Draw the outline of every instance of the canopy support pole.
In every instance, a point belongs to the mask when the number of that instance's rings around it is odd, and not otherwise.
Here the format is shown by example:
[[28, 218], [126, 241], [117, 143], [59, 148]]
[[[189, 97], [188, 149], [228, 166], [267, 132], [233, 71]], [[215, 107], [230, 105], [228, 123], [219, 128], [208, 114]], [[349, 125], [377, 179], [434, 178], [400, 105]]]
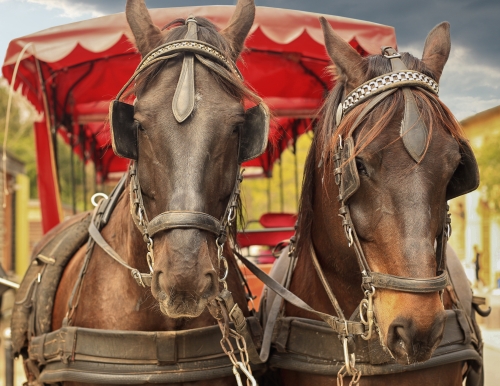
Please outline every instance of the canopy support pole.
[[54, 158], [57, 182], [60, 190], [61, 185], [59, 167], [58, 149], [57, 134], [58, 130], [57, 119], [57, 96], [56, 83], [53, 81], [51, 85], [52, 91], [52, 102], [53, 106], [52, 113], [52, 124], [50, 128], [52, 139], [52, 144], [54, 151]]
[[298, 214], [299, 198], [299, 177], [298, 172], [297, 149], [298, 131], [298, 127], [301, 123], [299, 119], [295, 119], [292, 126], [293, 143], [294, 165], [295, 188], [295, 196], [296, 210]]
[[82, 174], [83, 196], [83, 201], [84, 211], [87, 211], [87, 191], [86, 168], [86, 140], [85, 136], [84, 125], [80, 124], [79, 127], [79, 135], [82, 153]]
[[280, 182], [280, 209], [281, 213], [284, 213], [284, 190], [283, 171], [283, 162], [282, 155], [280, 155], [280, 170], [279, 174]]
[[76, 215], [76, 194], [75, 171], [74, 159], [75, 141], [74, 134], [75, 132], [72, 120], [68, 116], [68, 122], [67, 126], [68, 130], [70, 146], [71, 150], [70, 157], [70, 172], [71, 186], [72, 208], [72, 213]]
[[62, 221], [62, 211], [56, 167], [50, 128], [50, 114], [45, 85], [39, 61], [35, 57], [35, 63], [40, 84], [41, 90], [42, 91], [40, 96], [42, 100], [44, 108], [44, 120], [34, 123], [35, 141], [37, 160], [37, 170], [38, 176], [45, 176], [37, 179], [40, 204], [42, 215], [42, 227], [45, 234], [47, 232]]
[[94, 193], [97, 193], [98, 189], [98, 171], [97, 160], [99, 159], [98, 155], [96, 155], [97, 146], [95, 134], [92, 134], [91, 149], [91, 153], [93, 156], [94, 172], [93, 187]]

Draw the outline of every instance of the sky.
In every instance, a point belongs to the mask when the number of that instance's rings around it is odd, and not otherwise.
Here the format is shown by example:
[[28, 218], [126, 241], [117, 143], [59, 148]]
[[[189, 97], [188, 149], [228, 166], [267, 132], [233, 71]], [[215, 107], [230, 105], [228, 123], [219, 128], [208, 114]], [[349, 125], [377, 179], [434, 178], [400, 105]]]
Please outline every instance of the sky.
[[[460, 120], [490, 108], [500, 105], [500, 0], [256, 0], [256, 5], [300, 10], [341, 16], [370, 21], [395, 27], [399, 50], [410, 52], [420, 58], [427, 33], [441, 21], [450, 21], [451, 27], [452, 51], [440, 82], [440, 97]], [[0, 0], [0, 56], [3, 61], [10, 40], [50, 27], [113, 13], [124, 12], [125, 0]], [[146, 0], [147, 7], [152, 8], [223, 4], [235, 4], [235, 0]]]

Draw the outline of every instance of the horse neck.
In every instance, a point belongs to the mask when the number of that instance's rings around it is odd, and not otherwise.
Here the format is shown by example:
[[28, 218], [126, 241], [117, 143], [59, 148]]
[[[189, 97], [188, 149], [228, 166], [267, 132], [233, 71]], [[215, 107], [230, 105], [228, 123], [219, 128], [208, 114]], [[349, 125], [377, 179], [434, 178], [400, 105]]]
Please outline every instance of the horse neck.
[[[320, 280], [312, 262], [310, 246], [312, 244], [323, 272], [346, 317], [350, 317], [362, 298], [360, 269], [353, 248], [349, 248], [343, 231], [341, 218], [337, 215], [340, 207], [336, 198], [338, 194], [337, 187], [333, 184], [324, 185], [325, 175], [333, 175], [333, 172], [324, 172], [321, 168], [315, 167], [313, 181], [312, 216], [310, 229], [299, 229], [300, 241], [299, 255], [291, 285], [291, 290], [317, 310], [335, 314], [334, 309]], [[300, 316], [312, 317], [312, 314], [294, 309], [293, 312]]]

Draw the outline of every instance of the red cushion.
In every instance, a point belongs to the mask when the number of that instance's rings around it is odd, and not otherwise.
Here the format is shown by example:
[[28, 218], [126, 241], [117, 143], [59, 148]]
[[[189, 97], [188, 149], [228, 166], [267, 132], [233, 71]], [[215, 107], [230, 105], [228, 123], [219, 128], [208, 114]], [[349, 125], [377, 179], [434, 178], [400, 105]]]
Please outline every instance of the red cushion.
[[259, 221], [262, 226], [266, 228], [294, 227], [295, 223], [297, 219], [297, 215], [289, 213], [266, 213], [261, 216]]
[[294, 231], [292, 228], [288, 230], [273, 231], [269, 229], [261, 230], [249, 230], [245, 232], [238, 232], [237, 236], [237, 240], [240, 247], [246, 247], [254, 245], [270, 246], [273, 247], [283, 240], [286, 240], [293, 236]]

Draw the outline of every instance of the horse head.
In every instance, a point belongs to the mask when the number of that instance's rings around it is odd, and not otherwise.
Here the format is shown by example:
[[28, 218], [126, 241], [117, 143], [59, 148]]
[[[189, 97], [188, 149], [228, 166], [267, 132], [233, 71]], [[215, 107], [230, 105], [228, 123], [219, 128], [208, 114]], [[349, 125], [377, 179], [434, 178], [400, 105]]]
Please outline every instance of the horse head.
[[[439, 24], [428, 34], [421, 60], [407, 53], [400, 54], [391, 48], [383, 48], [383, 54], [364, 58], [333, 31], [324, 18], [322, 23], [327, 51], [336, 67], [337, 85], [325, 102], [322, 135], [328, 130], [330, 140], [317, 156], [316, 165], [324, 164], [323, 187], [328, 192], [340, 192], [339, 201], [331, 199], [337, 194], [323, 194], [324, 206], [324, 221], [334, 227], [333, 235], [349, 241], [341, 249], [354, 260], [358, 260], [363, 279], [363, 291], [373, 297], [376, 327], [382, 343], [399, 363], [407, 364], [428, 360], [441, 340], [446, 319], [442, 301], [442, 291], [446, 284], [444, 245], [449, 234], [448, 199], [475, 189], [478, 183], [477, 166], [472, 152], [452, 114], [437, 97], [438, 83], [450, 51], [449, 23]], [[343, 219], [343, 223], [335, 216], [338, 212]]]
[[135, 81], [134, 92], [136, 99], [133, 106], [117, 100], [113, 102], [111, 115], [114, 151], [119, 155], [133, 159], [131, 170], [131, 189], [132, 215], [148, 247], [148, 260], [152, 275], [152, 292], [164, 314], [173, 318], [198, 316], [219, 293], [219, 277], [224, 276], [227, 268], [220, 253], [226, 237], [226, 229], [232, 224], [239, 202], [238, 198], [241, 163], [260, 154], [265, 147], [267, 139], [267, 109], [261, 105], [245, 111], [243, 100], [248, 99], [258, 103], [258, 98], [245, 87], [235, 64], [254, 19], [255, 7], [253, 0], [240, 0], [226, 29], [220, 31], [207, 19], [191, 16], [186, 20], [176, 20], [162, 30], [154, 25], [143, 0], [127, 0], [126, 16], [143, 59], [129, 83]]

